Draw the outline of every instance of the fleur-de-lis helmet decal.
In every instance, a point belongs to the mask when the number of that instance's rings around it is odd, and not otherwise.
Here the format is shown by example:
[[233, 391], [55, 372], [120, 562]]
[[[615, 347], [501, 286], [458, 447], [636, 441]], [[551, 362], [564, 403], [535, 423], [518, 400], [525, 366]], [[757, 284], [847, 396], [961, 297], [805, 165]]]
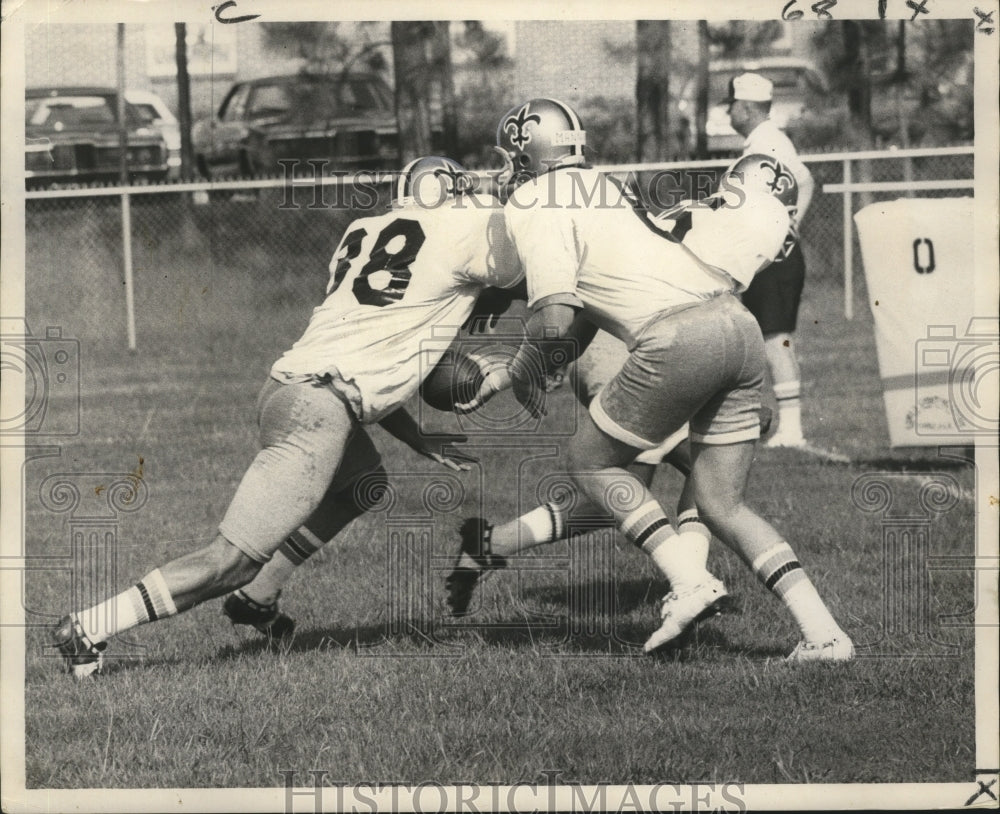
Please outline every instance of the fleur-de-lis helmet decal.
[[761, 168], [772, 175], [772, 179], [766, 183], [774, 196], [782, 200], [793, 195], [797, 199], [797, 184], [795, 178], [778, 160], [764, 157], [760, 162]]
[[416, 205], [432, 207], [442, 204], [447, 198], [461, 195], [473, 191], [475, 187], [475, 179], [459, 164], [451, 159], [439, 156], [427, 156], [410, 161], [400, 173], [394, 189], [392, 203], [393, 207]]
[[726, 173], [732, 183], [738, 183], [748, 195], [767, 194], [776, 198], [789, 209], [793, 209], [797, 206], [798, 187], [795, 177], [780, 161], [772, 156], [761, 154], [751, 154], [738, 160]]
[[523, 150], [524, 146], [531, 142], [532, 138], [531, 132], [526, 126], [530, 123], [541, 124], [541, 115], [530, 113], [531, 102], [526, 102], [518, 111], [516, 115], [509, 115], [502, 124], [502, 128], [512, 144], [519, 149]]
[[507, 166], [501, 176], [505, 179], [510, 178], [515, 185], [560, 167], [582, 165], [585, 161], [586, 132], [576, 113], [569, 105], [552, 98], [536, 98], [514, 107], [501, 118], [497, 131], [497, 149], [502, 155]]

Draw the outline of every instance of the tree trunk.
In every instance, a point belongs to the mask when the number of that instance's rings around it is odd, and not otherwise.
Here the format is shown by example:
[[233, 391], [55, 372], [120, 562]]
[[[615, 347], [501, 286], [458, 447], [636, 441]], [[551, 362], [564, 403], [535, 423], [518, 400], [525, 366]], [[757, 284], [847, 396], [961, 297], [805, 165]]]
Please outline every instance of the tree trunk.
[[706, 125], [708, 114], [709, 54], [709, 34], [707, 21], [701, 19], [698, 23], [698, 58], [697, 79], [696, 112], [695, 119], [696, 125], [696, 158], [705, 158], [708, 154]]
[[637, 80], [636, 87], [637, 121], [636, 153], [638, 161], [657, 161], [668, 160], [676, 155], [682, 147], [673, 136], [671, 129], [671, 101], [669, 85], [671, 62], [671, 21], [649, 21], [641, 20], [636, 22], [637, 62]]
[[[871, 108], [871, 82], [869, 68], [867, 37], [862, 23], [855, 21], [842, 21], [842, 28], [848, 80], [847, 98], [849, 114], [849, 135], [853, 149], [870, 150], [874, 148]], [[868, 184], [872, 179], [871, 160], [860, 160], [855, 163], [855, 182]], [[869, 192], [861, 192], [853, 196], [856, 211], [872, 203], [873, 195]]]
[[458, 114], [451, 55], [450, 23], [446, 20], [434, 23], [433, 57], [434, 71], [439, 90], [442, 135], [440, 145], [434, 146], [449, 157], [456, 155], [458, 146]]
[[187, 60], [186, 37], [186, 23], [175, 23], [175, 33], [176, 41], [175, 54], [177, 74], [178, 112], [178, 117], [181, 139], [182, 166], [181, 173], [183, 180], [187, 181], [194, 177], [195, 172], [193, 146], [191, 137], [192, 121], [190, 90], [190, 79]]
[[874, 145], [872, 126], [871, 101], [871, 82], [869, 69], [868, 46], [864, 28], [859, 21], [842, 21], [842, 29], [846, 62], [845, 70], [848, 76], [847, 89], [847, 100], [850, 119], [851, 138], [856, 149], [872, 149]]
[[[906, 24], [903, 20], [898, 22], [897, 54], [897, 64], [895, 74], [895, 100], [901, 147], [906, 150], [911, 147], [909, 135], [909, 118], [905, 103], [905, 97], [906, 87], [909, 80], [906, 61]], [[903, 181], [908, 182], [913, 182], [913, 160], [908, 156], [903, 159]], [[914, 190], [907, 190], [902, 194], [906, 197], [914, 197]]]
[[432, 70], [430, 63], [431, 40], [434, 32], [434, 23], [423, 21], [391, 22], [395, 85], [395, 104], [399, 135], [400, 160], [402, 164], [431, 153], [431, 133], [429, 109], [430, 85]]

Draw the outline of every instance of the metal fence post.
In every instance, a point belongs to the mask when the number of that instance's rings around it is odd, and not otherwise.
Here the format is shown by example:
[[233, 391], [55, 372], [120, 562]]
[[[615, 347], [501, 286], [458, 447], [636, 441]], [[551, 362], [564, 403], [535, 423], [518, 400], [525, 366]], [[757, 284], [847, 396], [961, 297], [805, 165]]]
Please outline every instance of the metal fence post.
[[844, 312], [846, 320], [853, 320], [853, 256], [852, 193], [849, 189], [852, 182], [852, 172], [851, 161], [850, 157], [845, 157], [843, 163], [843, 183], [848, 187], [843, 194], [843, 244], [844, 266]]
[[135, 351], [137, 347], [136, 340], [133, 269], [131, 233], [131, 219], [130, 194], [126, 191], [121, 194], [122, 206], [122, 229], [126, 319], [128, 347], [130, 351]]

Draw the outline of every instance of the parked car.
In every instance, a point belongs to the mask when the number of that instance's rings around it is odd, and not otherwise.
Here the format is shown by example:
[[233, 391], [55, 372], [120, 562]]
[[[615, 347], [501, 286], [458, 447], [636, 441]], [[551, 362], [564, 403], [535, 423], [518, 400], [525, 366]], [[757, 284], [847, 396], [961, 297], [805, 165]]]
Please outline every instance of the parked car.
[[281, 175], [284, 170], [279, 160], [298, 159], [297, 172], [312, 174], [317, 171], [305, 161], [325, 160], [330, 163], [318, 171], [395, 168], [398, 164], [398, 134], [391, 90], [380, 77], [368, 74], [331, 75], [297, 74], [237, 82], [227, 93], [214, 117], [196, 123], [191, 133], [198, 170], [207, 178], [229, 175]]
[[151, 123], [162, 135], [167, 147], [168, 178], [177, 178], [181, 175], [182, 161], [181, 134], [178, 120], [160, 96], [150, 91], [135, 89], [127, 89], [125, 93], [126, 101], [150, 119]]
[[[770, 117], [782, 130], [791, 129], [805, 113], [810, 94], [824, 94], [827, 90], [825, 80], [813, 64], [804, 59], [774, 56], [751, 60], [717, 60], [710, 64], [708, 90], [709, 107], [706, 125], [707, 148], [710, 155], [735, 155], [741, 152], [744, 138], [731, 128], [727, 105], [722, 102], [729, 93], [729, 80], [745, 71], [758, 73], [773, 82], [773, 98]], [[690, 149], [693, 153], [694, 137], [695, 96], [697, 87], [696, 77], [692, 77], [684, 86], [677, 106], [682, 118], [681, 126], [688, 135]]]
[[[35, 187], [74, 183], [114, 182], [120, 178], [120, 134], [117, 90], [104, 87], [46, 87], [26, 90], [25, 119], [25, 173], [27, 186]], [[163, 180], [168, 174], [167, 146], [162, 135], [142, 110], [126, 102], [125, 111], [127, 173], [130, 182]]]

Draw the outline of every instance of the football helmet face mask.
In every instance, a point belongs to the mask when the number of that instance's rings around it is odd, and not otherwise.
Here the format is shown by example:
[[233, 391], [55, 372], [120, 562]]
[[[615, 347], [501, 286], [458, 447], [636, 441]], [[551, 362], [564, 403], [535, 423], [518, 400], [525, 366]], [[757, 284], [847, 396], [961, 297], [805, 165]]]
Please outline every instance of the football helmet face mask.
[[400, 173], [394, 187], [391, 205], [393, 209], [409, 206], [419, 206], [425, 208], [433, 208], [442, 205], [446, 200], [474, 191], [476, 179], [454, 160], [438, 156], [427, 156], [410, 161]]
[[552, 98], [536, 98], [514, 107], [501, 118], [497, 131], [497, 152], [504, 158], [505, 166], [498, 179], [500, 189], [513, 188], [528, 180], [560, 167], [583, 165], [585, 161], [586, 132], [575, 111], [566, 104]]

